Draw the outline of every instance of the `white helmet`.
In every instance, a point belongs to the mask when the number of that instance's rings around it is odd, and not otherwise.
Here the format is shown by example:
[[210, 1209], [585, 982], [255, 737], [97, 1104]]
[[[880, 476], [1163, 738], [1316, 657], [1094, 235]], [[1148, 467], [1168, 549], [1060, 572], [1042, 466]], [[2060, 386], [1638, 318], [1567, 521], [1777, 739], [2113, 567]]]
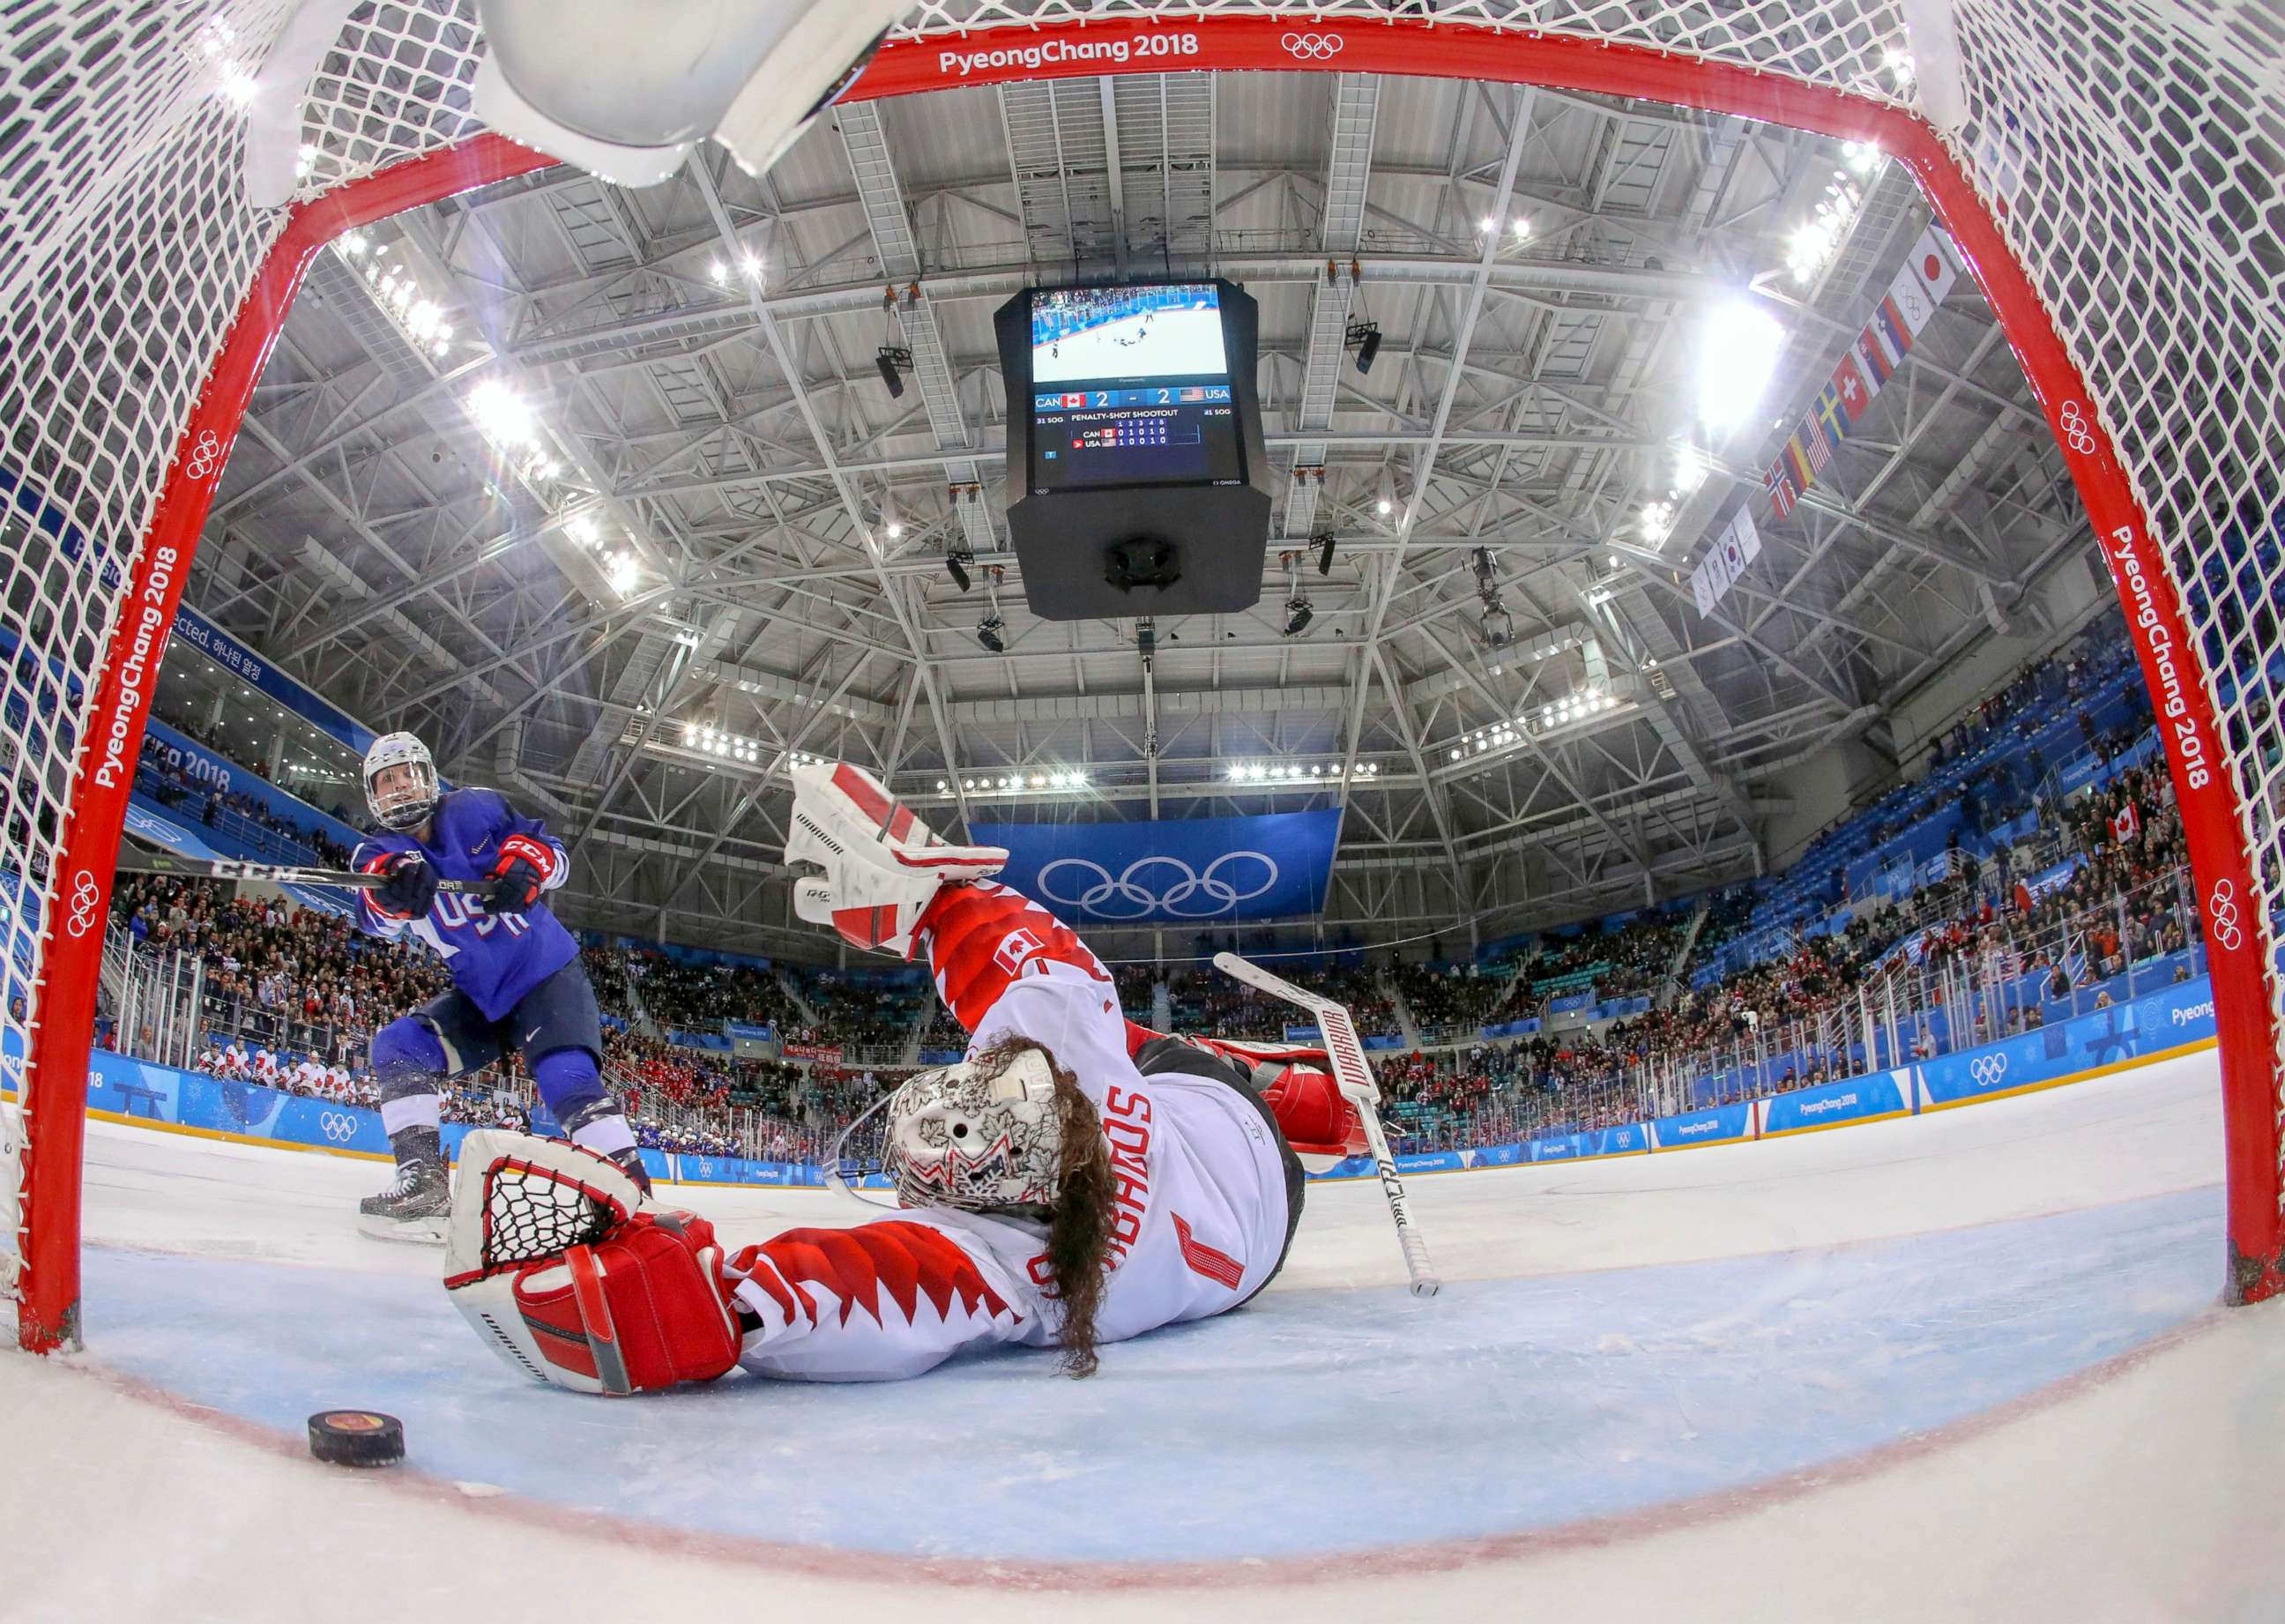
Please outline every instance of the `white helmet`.
[[[429, 750], [413, 734], [399, 731], [377, 738], [365, 756], [361, 771], [369, 808], [375, 821], [383, 828], [400, 832], [417, 828], [430, 817], [439, 799], [438, 776]], [[384, 796], [375, 791], [375, 780], [384, 770], [404, 765], [413, 768], [413, 783], [409, 788], [399, 788]]]
[[990, 1056], [917, 1074], [899, 1087], [888, 1104], [882, 1170], [891, 1178], [903, 1204], [968, 1210], [1052, 1205], [1058, 1197], [1061, 1137], [1053, 1067], [1046, 1052], [1026, 1047], [1000, 1060]]

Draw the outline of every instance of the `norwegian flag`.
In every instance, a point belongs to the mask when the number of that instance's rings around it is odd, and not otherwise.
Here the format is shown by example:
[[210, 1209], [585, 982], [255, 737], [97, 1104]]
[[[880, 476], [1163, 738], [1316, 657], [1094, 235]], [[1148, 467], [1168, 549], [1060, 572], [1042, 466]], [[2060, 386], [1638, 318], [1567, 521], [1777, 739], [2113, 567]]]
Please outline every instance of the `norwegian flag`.
[[1800, 490], [1785, 459], [1781, 456], [1764, 474], [1764, 490], [1771, 500], [1777, 515], [1781, 518], [1788, 515], [1799, 498]]

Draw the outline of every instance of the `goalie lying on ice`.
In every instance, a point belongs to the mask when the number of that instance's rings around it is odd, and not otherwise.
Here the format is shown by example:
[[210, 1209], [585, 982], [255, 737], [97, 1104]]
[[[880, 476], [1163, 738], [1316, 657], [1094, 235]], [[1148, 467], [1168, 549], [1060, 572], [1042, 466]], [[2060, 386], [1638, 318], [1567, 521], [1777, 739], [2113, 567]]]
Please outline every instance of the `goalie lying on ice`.
[[989, 879], [1005, 853], [946, 845], [858, 768], [798, 768], [791, 860], [820, 864], [802, 910], [864, 946], [927, 957], [940, 996], [972, 1037], [963, 1063], [912, 1077], [888, 1102], [884, 1163], [904, 1211], [847, 1228], [797, 1228], [729, 1255], [703, 1218], [656, 1206], [613, 1165], [575, 1146], [491, 1132], [469, 1134], [461, 1149], [445, 1285], [481, 1337], [525, 1373], [582, 1391], [625, 1393], [715, 1378], [739, 1366], [758, 1376], [812, 1380], [890, 1379], [920, 1374], [962, 1349], [996, 1342], [1058, 1347], [1070, 1374], [1091, 1374], [1098, 1345], [1242, 1306], [1281, 1267], [1302, 1206], [1301, 1155], [1331, 1158], [1362, 1148], [1355, 1111], [1304, 1050], [1265, 1050], [1161, 1036], [1126, 1022], [1104, 967], [1054, 915]]

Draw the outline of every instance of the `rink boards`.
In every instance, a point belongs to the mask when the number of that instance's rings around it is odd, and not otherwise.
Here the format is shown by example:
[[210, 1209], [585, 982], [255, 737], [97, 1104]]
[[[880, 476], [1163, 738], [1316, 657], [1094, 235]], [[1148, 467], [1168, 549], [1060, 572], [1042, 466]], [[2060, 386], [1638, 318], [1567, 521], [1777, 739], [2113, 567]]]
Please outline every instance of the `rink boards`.
[[[2210, 988], [2203, 976], [2135, 1000], [1976, 1048], [1834, 1083], [1630, 1124], [1468, 1149], [1399, 1155], [1399, 1170], [1415, 1174], [1598, 1159], [1780, 1137], [1933, 1111], [2052, 1087], [2211, 1046], [2216, 1032]], [[390, 1150], [376, 1111], [169, 1068], [99, 1051], [91, 1057], [88, 1108], [97, 1118], [201, 1136], [385, 1160]], [[641, 1154], [655, 1180], [672, 1183], [823, 1189], [823, 1171], [808, 1163], [699, 1156], [646, 1149]], [[1355, 1157], [1315, 1177], [1335, 1180], [1372, 1177], [1370, 1161]], [[471, 1127], [448, 1123], [444, 1131], [449, 1153]]]

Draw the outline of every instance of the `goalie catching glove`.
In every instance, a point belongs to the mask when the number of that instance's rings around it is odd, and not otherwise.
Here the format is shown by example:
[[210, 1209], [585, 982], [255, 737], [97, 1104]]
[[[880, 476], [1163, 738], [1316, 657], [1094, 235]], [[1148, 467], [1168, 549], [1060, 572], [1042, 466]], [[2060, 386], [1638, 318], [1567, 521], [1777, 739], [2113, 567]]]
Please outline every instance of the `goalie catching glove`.
[[1006, 865], [1009, 854], [1004, 848], [949, 845], [869, 773], [846, 763], [806, 765], [794, 769], [793, 829], [784, 851], [789, 865], [815, 865], [824, 875], [797, 882], [794, 898], [797, 915], [808, 922], [829, 925], [855, 946], [912, 957], [919, 918], [946, 883], [987, 878]]
[[718, 1378], [736, 1364], [742, 1340], [722, 1253], [708, 1220], [656, 1207], [616, 1164], [576, 1145], [506, 1132], [481, 1131], [468, 1134], [460, 1149], [444, 1283], [455, 1305], [483, 1341], [523, 1374], [584, 1393], [622, 1395]]

